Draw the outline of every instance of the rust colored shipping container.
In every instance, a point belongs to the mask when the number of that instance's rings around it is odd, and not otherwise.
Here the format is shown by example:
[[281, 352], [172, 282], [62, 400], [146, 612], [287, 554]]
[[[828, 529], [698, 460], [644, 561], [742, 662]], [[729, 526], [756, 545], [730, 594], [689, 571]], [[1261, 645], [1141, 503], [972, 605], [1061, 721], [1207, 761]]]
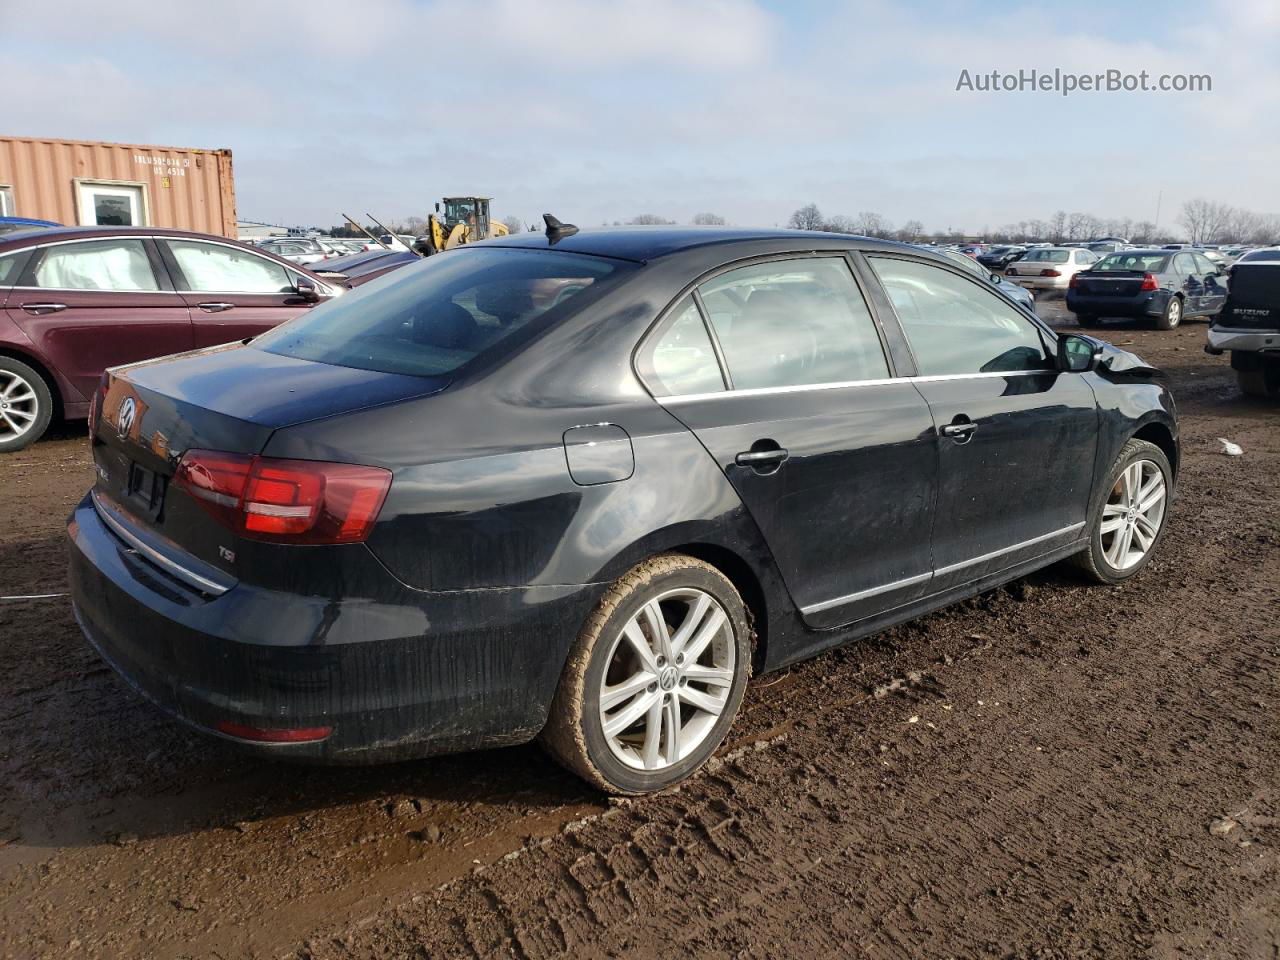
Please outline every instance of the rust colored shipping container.
[[149, 226], [193, 230], [235, 238], [236, 214], [231, 151], [17, 137], [0, 137], [0, 214], [50, 220], [69, 225], [98, 225]]

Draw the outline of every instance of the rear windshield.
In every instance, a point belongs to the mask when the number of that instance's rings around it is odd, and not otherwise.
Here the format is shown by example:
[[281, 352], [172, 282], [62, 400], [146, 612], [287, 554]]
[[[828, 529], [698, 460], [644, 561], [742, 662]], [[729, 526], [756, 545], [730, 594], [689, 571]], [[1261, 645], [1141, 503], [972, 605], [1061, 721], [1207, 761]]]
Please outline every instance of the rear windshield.
[[1161, 273], [1166, 270], [1170, 258], [1166, 255], [1148, 254], [1119, 253], [1106, 257], [1091, 267], [1091, 272], [1126, 272]]
[[1269, 261], [1280, 261], [1280, 249], [1268, 249], [1264, 250], [1258, 250], [1250, 252], [1241, 257], [1240, 262]]
[[1023, 261], [1038, 262], [1067, 263], [1070, 254], [1070, 250], [1052, 250], [1039, 249], [1030, 251], [1021, 258]]
[[409, 375], [432, 376], [452, 372], [491, 347], [546, 316], [548, 321], [569, 311], [568, 302], [590, 288], [598, 288], [628, 266], [600, 258], [560, 252], [478, 248], [448, 252], [402, 268], [256, 338], [254, 346], [276, 354], [342, 366]]

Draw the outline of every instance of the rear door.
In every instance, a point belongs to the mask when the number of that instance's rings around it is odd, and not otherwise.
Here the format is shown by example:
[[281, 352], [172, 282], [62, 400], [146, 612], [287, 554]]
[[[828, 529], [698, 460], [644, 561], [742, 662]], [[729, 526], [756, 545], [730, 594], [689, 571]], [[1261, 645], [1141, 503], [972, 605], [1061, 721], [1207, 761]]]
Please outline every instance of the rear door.
[[191, 324], [186, 304], [171, 288], [152, 241], [140, 236], [58, 242], [37, 248], [7, 300], [7, 314], [82, 396], [66, 399], [73, 402], [86, 400], [92, 395], [104, 368], [189, 350], [192, 346]]
[[1206, 256], [1197, 253], [1193, 256], [1200, 279], [1202, 292], [1201, 311], [1209, 315], [1216, 315], [1221, 309], [1225, 302], [1227, 294], [1227, 282], [1225, 270], [1220, 268]]
[[279, 262], [246, 247], [203, 240], [173, 237], [159, 239], [161, 249], [177, 289], [191, 312], [195, 346], [203, 347], [251, 338], [307, 310], [311, 306], [298, 295], [295, 284], [297, 273]]
[[1193, 314], [1201, 312], [1204, 298], [1204, 287], [1192, 253], [1178, 253], [1173, 259], [1172, 266], [1175, 288], [1181, 290], [1184, 296], [1184, 314]]
[[886, 291], [911, 346], [920, 375], [913, 381], [932, 411], [937, 438], [939, 488], [932, 542], [935, 592], [975, 580], [1081, 538], [1092, 488], [1098, 418], [1094, 393], [1083, 375], [1057, 372], [1047, 346], [1048, 336], [1032, 321], [978, 283], [938, 266], [902, 258], [869, 254], [868, 260]]
[[851, 622], [921, 596], [930, 576], [929, 546], [937, 463], [929, 409], [909, 380], [894, 380], [880, 332], [844, 254], [767, 259], [730, 269], [702, 282], [695, 294], [676, 307], [641, 351], [641, 369], [666, 407], [695, 433], [723, 470], [764, 535], [791, 594], [807, 623], [819, 627]]

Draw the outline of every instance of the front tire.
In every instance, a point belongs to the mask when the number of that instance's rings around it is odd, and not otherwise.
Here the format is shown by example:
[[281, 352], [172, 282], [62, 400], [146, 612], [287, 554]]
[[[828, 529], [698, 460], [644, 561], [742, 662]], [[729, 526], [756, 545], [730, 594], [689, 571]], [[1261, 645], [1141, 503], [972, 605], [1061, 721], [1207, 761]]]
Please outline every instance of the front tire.
[[1091, 507], [1089, 523], [1089, 545], [1071, 560], [1091, 578], [1099, 583], [1116, 584], [1129, 579], [1142, 570], [1151, 559], [1165, 532], [1173, 487], [1172, 469], [1164, 452], [1152, 443], [1132, 438], [1124, 446]]
[[1178, 327], [1183, 319], [1184, 311], [1184, 304], [1179, 296], [1171, 296], [1163, 312], [1155, 321], [1155, 328], [1161, 330], [1172, 330]]
[[598, 788], [616, 794], [638, 795], [668, 788], [693, 774], [722, 742], [740, 705], [751, 667], [750, 630], [744, 605], [732, 583], [712, 566], [687, 555], [664, 554], [639, 564], [610, 587], [582, 629], [567, 660], [540, 742], [556, 760]]
[[52, 418], [53, 402], [51, 391], [42, 376], [28, 365], [10, 357], [0, 356], [0, 453], [18, 451], [32, 444], [44, 434]]

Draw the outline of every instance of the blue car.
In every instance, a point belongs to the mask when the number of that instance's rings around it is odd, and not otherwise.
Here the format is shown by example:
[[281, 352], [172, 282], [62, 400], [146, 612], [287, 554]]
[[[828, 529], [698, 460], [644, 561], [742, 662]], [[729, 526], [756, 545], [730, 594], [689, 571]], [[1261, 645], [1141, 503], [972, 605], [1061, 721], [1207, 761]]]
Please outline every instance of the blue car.
[[1227, 298], [1228, 282], [1226, 272], [1198, 251], [1170, 249], [1134, 249], [1111, 254], [1089, 268], [1072, 276], [1066, 295], [1066, 304], [1083, 327], [1093, 325], [1102, 317], [1146, 318], [1156, 329], [1173, 330], [1185, 319], [1196, 316], [1213, 317], [1220, 312]]
[[43, 229], [61, 226], [61, 224], [51, 221], [18, 217], [0, 217], [0, 235], [21, 231]]

